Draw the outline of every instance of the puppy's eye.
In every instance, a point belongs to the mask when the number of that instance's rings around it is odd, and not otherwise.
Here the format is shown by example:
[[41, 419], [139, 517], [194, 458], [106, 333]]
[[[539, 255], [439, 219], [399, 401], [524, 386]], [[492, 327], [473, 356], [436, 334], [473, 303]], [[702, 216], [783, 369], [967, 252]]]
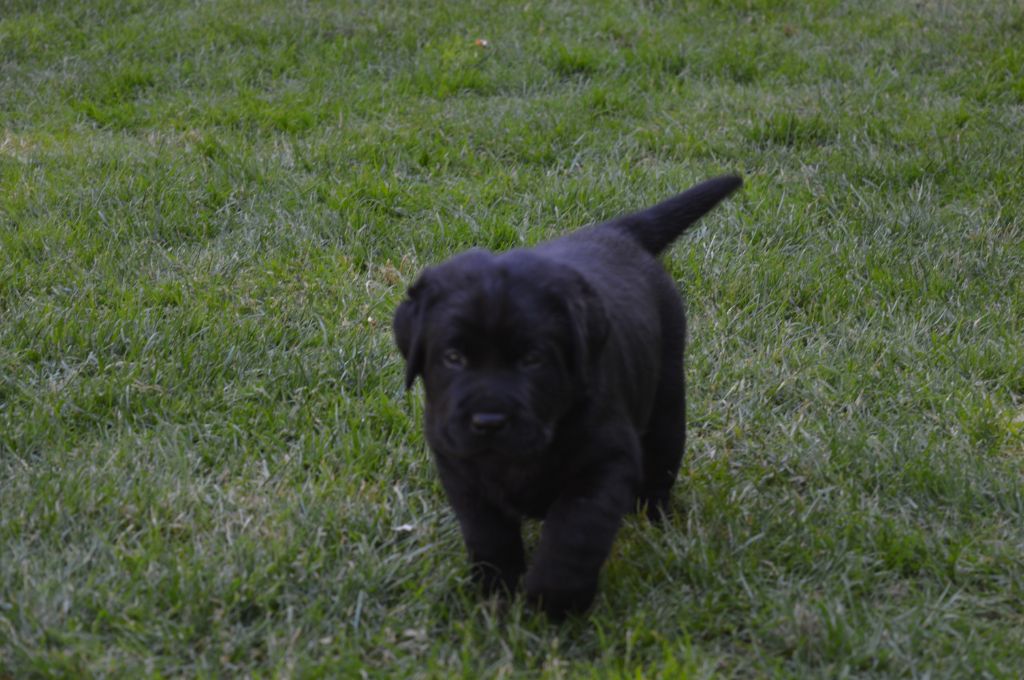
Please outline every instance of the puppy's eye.
[[543, 355], [538, 350], [531, 350], [521, 356], [518, 361], [519, 368], [528, 370], [539, 367], [543, 362]]
[[446, 349], [442, 357], [443, 361], [446, 367], [456, 369], [461, 369], [465, 367], [467, 363], [467, 360], [464, 354], [454, 349]]

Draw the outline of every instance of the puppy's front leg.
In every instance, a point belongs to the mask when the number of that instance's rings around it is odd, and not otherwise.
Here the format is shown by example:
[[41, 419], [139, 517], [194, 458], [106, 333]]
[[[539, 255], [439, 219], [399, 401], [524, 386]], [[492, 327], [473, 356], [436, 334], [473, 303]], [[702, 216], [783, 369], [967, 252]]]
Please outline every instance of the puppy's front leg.
[[625, 455], [621, 461], [608, 464], [588, 479], [573, 485], [552, 506], [545, 517], [540, 543], [532, 565], [525, 579], [526, 594], [531, 601], [538, 602], [550, 618], [560, 621], [567, 613], [584, 611], [589, 607], [596, 593], [600, 570], [609, 553], [622, 518], [629, 510], [639, 477], [634, 463]]
[[469, 555], [472, 579], [489, 595], [498, 592], [513, 593], [525, 568], [524, 550], [521, 535], [521, 521], [502, 512], [484, 499], [479, 492], [479, 485], [450, 462], [438, 457], [437, 462], [443, 487], [459, 522], [462, 535]]

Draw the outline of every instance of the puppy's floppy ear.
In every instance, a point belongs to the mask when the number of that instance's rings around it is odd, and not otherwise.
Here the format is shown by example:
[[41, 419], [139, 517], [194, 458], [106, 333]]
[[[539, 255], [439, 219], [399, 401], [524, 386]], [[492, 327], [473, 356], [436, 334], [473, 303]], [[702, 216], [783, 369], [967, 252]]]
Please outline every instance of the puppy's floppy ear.
[[571, 282], [568, 287], [569, 293], [562, 298], [566, 303], [573, 339], [573, 349], [572, 366], [576, 379], [585, 385], [591, 372], [591, 366], [607, 340], [609, 329], [609, 321], [603, 304], [589, 283], [579, 274], [573, 273]]
[[424, 330], [427, 292], [430, 286], [429, 270], [425, 270], [407, 292], [407, 297], [396, 309], [393, 319], [393, 330], [397, 346], [406, 362], [405, 385], [406, 389], [411, 388], [417, 376], [422, 374], [425, 357], [425, 335]]

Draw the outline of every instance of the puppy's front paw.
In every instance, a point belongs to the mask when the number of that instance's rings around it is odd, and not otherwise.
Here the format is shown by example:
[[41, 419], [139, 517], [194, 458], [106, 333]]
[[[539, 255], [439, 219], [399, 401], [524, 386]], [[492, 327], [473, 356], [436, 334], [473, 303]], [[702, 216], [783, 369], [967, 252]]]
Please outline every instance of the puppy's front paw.
[[561, 584], [547, 584], [541, 583], [541, 579], [529, 573], [526, 578], [525, 589], [528, 602], [542, 609], [551, 620], [556, 622], [564, 620], [567, 615], [581, 613], [587, 610], [593, 602], [597, 589], [597, 583], [580, 581]]
[[515, 591], [524, 567], [517, 564], [511, 564], [501, 567], [488, 563], [478, 562], [471, 565], [471, 578], [478, 585], [485, 596], [497, 595], [510, 595]]
[[660, 492], [648, 492], [640, 495], [637, 499], [637, 510], [644, 512], [651, 523], [656, 524], [660, 522], [669, 515], [670, 507], [670, 493], [666, 491]]

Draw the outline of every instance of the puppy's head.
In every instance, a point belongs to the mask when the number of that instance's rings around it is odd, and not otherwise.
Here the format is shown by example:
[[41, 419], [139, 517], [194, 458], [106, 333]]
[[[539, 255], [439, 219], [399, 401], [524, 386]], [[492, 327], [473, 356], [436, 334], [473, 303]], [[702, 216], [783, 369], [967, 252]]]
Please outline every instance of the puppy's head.
[[573, 405], [585, 397], [590, 368], [607, 336], [607, 321], [601, 303], [579, 273], [523, 249], [498, 255], [475, 249], [423, 272], [395, 313], [393, 325], [396, 342], [406, 362], [406, 387], [410, 387], [418, 375], [423, 377], [426, 395], [426, 437], [437, 454], [461, 457], [492, 455], [529, 455], [544, 450], [550, 442], [558, 422]]

